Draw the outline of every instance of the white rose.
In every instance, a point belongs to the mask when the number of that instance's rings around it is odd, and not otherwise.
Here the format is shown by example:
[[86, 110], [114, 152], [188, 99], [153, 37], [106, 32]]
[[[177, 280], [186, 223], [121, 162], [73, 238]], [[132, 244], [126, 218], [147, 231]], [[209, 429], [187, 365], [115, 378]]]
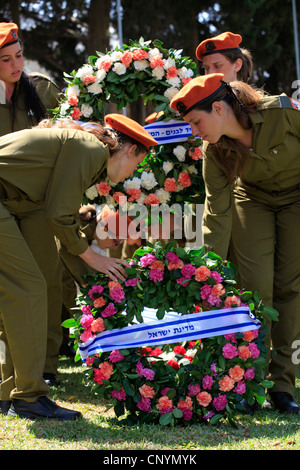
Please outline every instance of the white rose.
[[141, 179], [141, 186], [149, 190], [151, 189], [158, 184], [153, 173], [150, 172], [150, 173], [144, 171], [142, 174]]
[[185, 78], [189, 78], [193, 76], [194, 74], [193, 70], [192, 69], [188, 69], [185, 67], [181, 67], [183, 68], [178, 69], [178, 75], [181, 79]]
[[146, 194], [142, 193], [141, 194], [139, 198], [139, 199], [136, 200], [136, 203], [141, 204], [143, 204], [146, 197]]
[[104, 61], [111, 62], [112, 64], [112, 60], [109, 54], [103, 56], [98, 59], [97, 60], [95, 64], [95, 66], [99, 69], [101, 65], [102, 62]]
[[152, 48], [154, 49], [150, 49], [149, 53], [149, 57], [151, 60], [151, 58], [156, 56], [163, 57], [163, 55], [159, 50], [158, 48]]
[[180, 162], [181, 162], [185, 161], [185, 157], [186, 151], [185, 147], [178, 145], [173, 150], [174, 155], [175, 155]]
[[172, 162], [168, 161], [164, 161], [166, 162], [163, 162], [163, 169], [166, 175], [172, 170], [174, 166]]
[[87, 87], [88, 92], [94, 94], [98, 94], [102, 92], [102, 86], [98, 83], [93, 83], [93, 84]]
[[60, 111], [62, 115], [65, 115], [67, 110], [70, 106], [68, 102], [63, 103], [60, 107]]
[[169, 59], [165, 59], [164, 62], [164, 67], [167, 71], [167, 69], [174, 66], [175, 67], [176, 65], [175, 60], [171, 58], [167, 58]]
[[92, 115], [93, 111], [93, 108], [91, 106], [84, 104], [82, 104], [81, 109], [81, 111], [84, 117], [88, 118]]
[[93, 73], [93, 67], [90, 65], [85, 65], [79, 69], [76, 74], [76, 77], [80, 78], [82, 81], [86, 75], [94, 74]]
[[180, 85], [180, 79], [177, 75], [176, 77], [172, 77], [166, 80], [166, 82], [172, 86], [173, 87], [179, 87]]
[[143, 71], [144, 70], [149, 66], [149, 62], [146, 60], [137, 60], [133, 62], [134, 68], [139, 71]]
[[165, 75], [165, 71], [164, 71], [163, 67], [155, 67], [152, 71], [152, 76], [154, 76], [157, 80], [161, 80]]
[[110, 56], [113, 62], [115, 62], [120, 61], [123, 54], [123, 52], [119, 51], [116, 51], [112, 52], [111, 56]]
[[85, 195], [86, 193], [87, 198], [91, 200], [95, 199], [98, 195], [98, 191], [97, 190], [96, 185], [94, 185], [92, 186], [86, 190]]
[[135, 177], [130, 180], [130, 179], [124, 181], [123, 186], [125, 191], [127, 191], [129, 189], [140, 189], [141, 185], [141, 181], [139, 178]]
[[122, 75], [126, 73], [126, 66], [123, 64], [119, 62], [118, 62], [116, 63], [115, 63], [112, 69], [117, 75]]
[[99, 69], [101, 70], [98, 70], [96, 74], [96, 78], [98, 82], [102, 82], [105, 78], [107, 74], [107, 72], [103, 69]]
[[187, 169], [187, 171], [191, 174], [198, 174], [198, 171], [194, 165], [190, 165]]
[[106, 196], [106, 203], [111, 206], [113, 206], [113, 207], [117, 205], [117, 203], [114, 198], [110, 195]]
[[80, 89], [78, 85], [75, 85], [68, 87], [66, 92], [68, 97], [72, 96], [73, 95], [79, 96], [80, 92]]
[[171, 88], [166, 88], [168, 89], [164, 92], [164, 96], [169, 99], [172, 100], [172, 99], [179, 91], [179, 89], [174, 87], [169, 87]]
[[161, 204], [167, 204], [169, 201], [171, 197], [171, 194], [163, 189], [158, 189], [160, 190], [156, 190], [155, 195], [158, 197], [160, 205]]

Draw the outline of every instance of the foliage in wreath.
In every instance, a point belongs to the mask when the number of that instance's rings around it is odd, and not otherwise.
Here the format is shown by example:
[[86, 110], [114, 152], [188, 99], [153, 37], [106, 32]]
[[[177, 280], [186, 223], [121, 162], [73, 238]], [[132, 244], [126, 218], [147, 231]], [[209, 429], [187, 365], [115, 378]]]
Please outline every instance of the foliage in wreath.
[[166, 312], [173, 310], [183, 315], [191, 315], [196, 311], [203, 311], [248, 305], [251, 312], [262, 324], [261, 329], [196, 340], [177, 344], [102, 352], [86, 359], [87, 380], [96, 394], [103, 396], [113, 408], [118, 418], [125, 414], [127, 424], [140, 423], [181, 424], [208, 422], [213, 424], [225, 417], [234, 425], [236, 412], [242, 409], [241, 400], [245, 399], [252, 405], [255, 399], [262, 404], [265, 398], [265, 389], [273, 385], [264, 379], [267, 353], [264, 343], [266, 315], [276, 320], [277, 312], [263, 305], [257, 292], [236, 289], [236, 274], [234, 266], [213, 253], [204, 254], [204, 248], [175, 248], [171, 242], [164, 247], [159, 242], [137, 250], [127, 272], [127, 280], [123, 283], [112, 281], [100, 274], [87, 276], [88, 285], [82, 289], [79, 299], [80, 309], [64, 326], [72, 327], [76, 344], [84, 343], [103, 331], [122, 327], [143, 321], [143, 311], [145, 306], [157, 309], [157, 318], [162, 319]]
[[187, 203], [203, 203], [205, 196], [204, 183], [202, 177], [202, 156], [201, 139], [190, 138], [185, 142], [176, 143], [165, 145], [157, 146], [152, 154], [146, 156], [142, 163], [134, 172], [132, 177], [127, 179], [123, 183], [113, 184], [108, 180], [104, 180], [97, 183], [86, 191], [84, 198], [84, 203], [90, 203], [99, 205], [103, 204], [107, 204], [120, 211], [120, 198], [126, 198], [127, 211], [135, 204], [143, 204], [150, 210], [151, 206], [165, 204], [169, 206], [178, 205], [182, 207]]
[[[182, 51], [173, 49], [164, 49], [160, 41], [144, 41], [142, 37], [139, 42], [132, 41], [122, 49], [118, 47], [106, 54], [97, 52], [97, 56], [89, 57], [88, 62], [78, 70], [64, 75], [68, 85], [65, 94], [65, 98], [61, 103], [56, 116], [62, 118], [70, 118], [76, 120], [102, 122], [104, 117], [104, 104], [110, 102], [116, 103], [119, 111], [143, 95], [144, 103], [151, 102], [157, 113], [162, 111], [164, 122], [176, 117], [169, 105], [170, 100], [189, 80], [197, 74], [196, 65], [189, 57], [182, 57]], [[152, 204], [182, 204], [192, 202], [202, 202], [204, 198], [204, 184], [202, 178], [202, 140], [190, 138], [186, 143], [158, 145], [152, 154], [147, 155], [144, 161], [135, 172], [132, 178], [115, 186], [106, 180], [90, 188], [86, 193], [83, 203], [102, 204], [109, 204], [119, 210], [119, 195], [126, 194], [129, 206], [134, 202], [146, 205], [149, 209]]]

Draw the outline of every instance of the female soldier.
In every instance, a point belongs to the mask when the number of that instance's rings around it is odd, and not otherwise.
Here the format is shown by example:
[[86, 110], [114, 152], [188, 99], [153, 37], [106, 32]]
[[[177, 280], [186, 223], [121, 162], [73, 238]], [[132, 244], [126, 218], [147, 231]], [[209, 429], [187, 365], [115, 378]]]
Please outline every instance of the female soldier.
[[[279, 310], [279, 321], [271, 325], [271, 337], [276, 354], [272, 354], [269, 370], [270, 378], [274, 383], [271, 395], [275, 407], [282, 412], [298, 413], [299, 409], [293, 398], [297, 365], [292, 361], [294, 342], [300, 339], [300, 252], [297, 248], [300, 234], [300, 104], [284, 95], [278, 96], [266, 96], [245, 83], [237, 81], [230, 84], [223, 82], [223, 74], [211, 74], [193, 79], [172, 99], [171, 105], [191, 126], [193, 133], [202, 137], [205, 142], [205, 157], [203, 163], [203, 174], [206, 186], [206, 198], [204, 218], [204, 240], [206, 248], [226, 258], [232, 227], [232, 238], [237, 254], [239, 275], [243, 286], [260, 292], [264, 304]], [[231, 184], [235, 178], [235, 184], [232, 191]]]
[[248, 50], [239, 46], [242, 41], [242, 36], [231, 32], [224, 32], [217, 36], [205, 40], [200, 43], [196, 50], [196, 56], [202, 64], [205, 72], [205, 74], [218, 73], [223, 73], [225, 81], [233, 81], [238, 80], [248, 83], [252, 78], [253, 68], [253, 64], [251, 52]]
[[[47, 337], [47, 296], [45, 279], [43, 274], [45, 259], [43, 251], [48, 248], [39, 245], [34, 255], [31, 250], [32, 239], [39, 230], [40, 212], [44, 213], [50, 230], [72, 254], [80, 256], [94, 270], [103, 272], [113, 279], [124, 278], [127, 263], [123, 260], [111, 259], [94, 252], [79, 229], [76, 217], [85, 191], [93, 184], [107, 174], [112, 182], [124, 181], [144, 158], [149, 147], [158, 144], [140, 125], [125, 116], [113, 114], [104, 119], [111, 129], [105, 129], [97, 124], [81, 126], [73, 121], [56, 123], [54, 128], [41, 123], [41, 127], [9, 134], [0, 139], [0, 198], [0, 223], [1, 237], [0, 256], [1, 260], [0, 307], [4, 328], [1, 332], [1, 339], [6, 348], [6, 355], [10, 357], [6, 364], [2, 364], [2, 382], [0, 386], [0, 397], [2, 409], [12, 401], [8, 414], [34, 418], [38, 416], [65, 420], [77, 418], [79, 413], [61, 408], [47, 398], [48, 387], [42, 377], [45, 360]], [[31, 220], [31, 230], [23, 230], [22, 219]]]
[[[24, 64], [23, 49], [18, 36], [18, 28], [17, 24], [2, 22], [0, 26], [0, 136], [34, 126], [48, 115], [48, 110], [56, 107], [62, 94], [58, 87], [45, 75], [37, 73], [27, 75], [23, 69]], [[44, 376], [49, 383], [57, 385], [55, 378], [58, 365], [59, 350], [63, 339], [61, 323], [61, 313], [63, 300], [62, 295], [67, 293], [66, 288], [62, 289], [61, 275], [66, 277], [56, 253], [56, 247], [53, 235], [49, 232], [48, 227], [44, 220], [41, 220], [36, 238], [33, 242], [32, 251], [43, 240], [48, 249], [44, 251], [46, 259], [51, 260], [43, 274], [47, 282], [48, 290], [48, 348], [44, 372]], [[72, 289], [70, 297], [76, 298], [76, 288], [73, 281], [73, 286], [68, 283]], [[25, 219], [23, 225], [25, 230]]]

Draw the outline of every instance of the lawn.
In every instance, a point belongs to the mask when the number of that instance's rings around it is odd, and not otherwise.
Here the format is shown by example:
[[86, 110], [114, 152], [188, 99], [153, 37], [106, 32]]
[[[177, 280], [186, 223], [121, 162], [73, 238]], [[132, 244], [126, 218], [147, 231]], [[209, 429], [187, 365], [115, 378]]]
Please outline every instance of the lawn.
[[[58, 387], [51, 389], [50, 397], [57, 401], [60, 405], [81, 411], [83, 419], [73, 422], [59, 422], [43, 420], [32, 421], [0, 415], [0, 450], [89, 450], [114, 451], [161, 451], [166, 454], [172, 452], [176, 455], [186, 452], [190, 453], [199, 450], [300, 450], [300, 415], [283, 415], [269, 409], [264, 409], [256, 412], [254, 416], [246, 415], [238, 415], [238, 425], [237, 430], [224, 422], [216, 426], [198, 425], [171, 428], [162, 426], [146, 425], [129, 427], [120, 425], [112, 410], [107, 410], [104, 402], [93, 396], [83, 382], [82, 366], [65, 357], [61, 357], [59, 365], [59, 378], [62, 384]], [[298, 379], [296, 400], [300, 403], [300, 383]]]

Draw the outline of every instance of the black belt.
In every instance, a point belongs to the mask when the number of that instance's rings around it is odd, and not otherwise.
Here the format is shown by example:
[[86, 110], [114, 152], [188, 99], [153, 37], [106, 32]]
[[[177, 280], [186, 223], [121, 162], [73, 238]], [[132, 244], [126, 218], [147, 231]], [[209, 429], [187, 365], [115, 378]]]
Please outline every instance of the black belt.
[[296, 185], [280, 190], [267, 190], [256, 185], [248, 182], [247, 183], [240, 180], [241, 185], [246, 186], [244, 187], [250, 186], [248, 187], [253, 188], [269, 195], [276, 196], [281, 196], [289, 194], [292, 192], [298, 190], [296, 189], [300, 189], [300, 183]]

